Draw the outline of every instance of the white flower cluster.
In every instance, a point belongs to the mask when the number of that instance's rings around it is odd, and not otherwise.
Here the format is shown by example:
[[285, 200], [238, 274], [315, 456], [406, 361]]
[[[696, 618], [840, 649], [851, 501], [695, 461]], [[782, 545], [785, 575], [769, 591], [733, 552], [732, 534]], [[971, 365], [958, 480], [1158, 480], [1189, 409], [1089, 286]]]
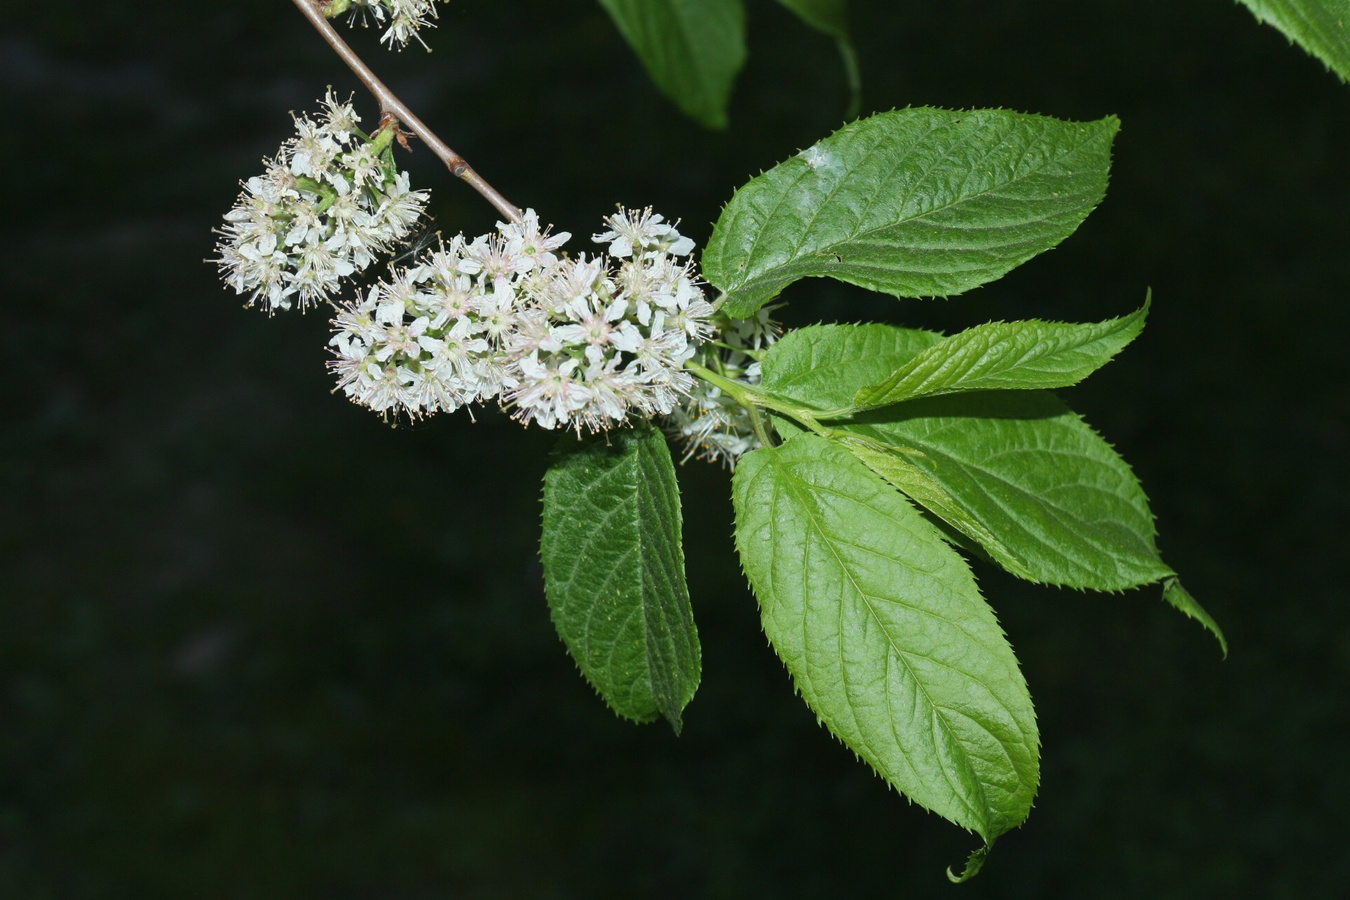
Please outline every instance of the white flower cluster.
[[537, 215], [529, 209], [520, 223], [499, 223], [497, 233], [467, 240], [459, 236], [390, 280], [375, 285], [361, 301], [341, 307], [334, 323], [332, 370], [340, 388], [352, 401], [380, 412], [421, 416], [495, 398], [523, 423], [598, 431], [624, 422], [630, 414], [645, 417], [671, 414], [696, 383], [683, 366], [709, 334], [712, 309], [697, 283], [691, 263], [678, 259], [693, 250], [693, 243], [652, 211], [621, 211], [605, 220], [611, 229], [593, 238], [610, 246], [609, 255], [561, 257], [554, 253], [571, 235], [540, 231]]
[[364, 23], [367, 15], [381, 25], [388, 21], [390, 26], [381, 37], [381, 41], [401, 49], [414, 37], [426, 47], [417, 32], [421, 27], [435, 27], [429, 21], [439, 15], [434, 0], [330, 0], [324, 14], [330, 18], [351, 10], [353, 20], [359, 15]]
[[318, 123], [305, 116], [293, 116], [298, 134], [283, 144], [275, 159], [265, 161], [266, 173], [248, 179], [233, 209], [226, 213], [217, 263], [227, 284], [248, 297], [247, 305], [258, 305], [271, 312], [297, 304], [302, 308], [329, 298], [339, 287], [343, 279], [365, 269], [378, 256], [402, 241], [423, 211], [427, 192], [410, 190], [407, 173], [397, 171], [388, 148], [395, 132], [386, 128], [370, 139], [357, 129], [359, 119], [350, 103], [338, 103], [329, 91]]
[[[699, 381], [682, 404], [664, 422], [668, 434], [685, 441], [685, 460], [696, 455], [733, 467], [740, 456], [762, 445], [754, 431], [750, 411], [709, 382]], [[717, 341], [700, 347], [695, 360], [698, 364], [731, 380], [740, 381], [752, 386], [759, 384], [761, 377], [759, 357], [778, 339], [780, 329], [767, 308], [761, 308], [752, 319], [734, 319], [719, 313], [714, 320], [719, 332]]]

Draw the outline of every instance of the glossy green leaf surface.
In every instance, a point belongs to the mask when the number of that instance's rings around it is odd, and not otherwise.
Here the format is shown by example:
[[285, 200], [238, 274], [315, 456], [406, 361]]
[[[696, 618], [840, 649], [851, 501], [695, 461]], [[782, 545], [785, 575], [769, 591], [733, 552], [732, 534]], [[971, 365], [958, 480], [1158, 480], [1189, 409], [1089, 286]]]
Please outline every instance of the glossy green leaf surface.
[[[1084, 422], [1047, 391], [974, 391], [905, 401], [827, 424], [832, 438], [882, 478], [975, 544], [1004, 569], [1031, 581], [1110, 591], [1161, 581], [1167, 601], [1208, 628], [1225, 648], [1225, 637], [1216, 622], [1179, 584], [1156, 550], [1152, 515], [1143, 492], [1127, 463]], [[901, 368], [944, 345], [941, 335], [886, 325], [826, 325], [799, 329], [774, 345], [763, 361], [761, 387], [779, 400], [817, 412], [843, 409], [886, 365]], [[775, 416], [774, 425], [787, 438], [804, 432], [784, 416]]]
[[793, 282], [805, 277], [828, 277], [900, 297], [949, 296], [995, 279], [1070, 235], [1104, 195], [1117, 119], [1078, 123], [1000, 110], [959, 112], [920, 108], [882, 113], [848, 125], [744, 185], [724, 208], [701, 260], [705, 278], [725, 294], [724, 309], [733, 316], [749, 316]]
[[679, 732], [682, 712], [697, 688], [701, 671], [701, 652], [688, 595], [681, 539], [680, 499], [669, 449], [660, 431], [645, 423], [633, 429], [583, 441], [570, 441], [555, 454], [545, 478], [541, 552], [550, 611], [557, 630], [587, 679], [620, 716], [646, 722], [661, 714]]
[[734, 81], [745, 60], [745, 15], [742, 0], [599, 0], [660, 88], [688, 115], [707, 127], [721, 129], [727, 125], [727, 110]]
[[1030, 568], [1016, 548], [1017, 540], [1010, 546], [1002, 534], [993, 530], [979, 510], [968, 506], [962, 497], [954, 496], [931, 470], [917, 464], [914, 458], [919, 452], [906, 450], [873, 438], [850, 434], [839, 437], [839, 442], [869, 468], [899, 490], [972, 541], [994, 561], [1006, 570], [1020, 577], [1034, 581], [1044, 580]]
[[906, 499], [835, 443], [812, 434], [800, 434], [781, 446], [754, 451], [741, 459], [733, 477], [737, 548], [760, 605], [765, 632], [805, 700], [832, 732], [910, 799], [991, 841], [1026, 819], [1037, 786], [1039, 737], [1027, 687], [999, 624], [980, 596], [966, 563]]
[[1343, 81], [1350, 81], [1350, 0], [1240, 0], [1262, 23], [1271, 25], [1311, 55], [1320, 60]]

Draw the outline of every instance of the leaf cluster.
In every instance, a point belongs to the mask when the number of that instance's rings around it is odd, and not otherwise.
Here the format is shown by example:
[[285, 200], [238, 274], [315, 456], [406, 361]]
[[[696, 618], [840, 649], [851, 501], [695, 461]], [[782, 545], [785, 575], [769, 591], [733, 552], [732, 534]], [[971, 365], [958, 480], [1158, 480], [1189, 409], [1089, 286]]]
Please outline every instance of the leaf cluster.
[[[1051, 391], [1075, 384], [1105, 364], [1141, 333], [1150, 301], [1138, 311], [1088, 325], [1031, 320], [987, 323], [951, 335], [881, 324], [825, 324], [794, 330], [767, 351], [759, 384], [728, 385], [772, 423], [766, 445], [742, 457], [732, 478], [736, 549], [759, 604], [764, 630], [807, 704], [833, 733], [908, 798], [982, 837], [959, 879], [975, 874], [997, 837], [1026, 820], [1039, 780], [1039, 736], [1032, 702], [1014, 654], [962, 553], [979, 556], [1028, 581], [1108, 592], [1159, 583], [1166, 600], [1210, 629], [1227, 651], [1222, 633], [1159, 556], [1148, 499], [1124, 459]], [[751, 316], [803, 278], [831, 278], [902, 298], [953, 295], [989, 282], [1069, 236], [1104, 196], [1117, 120], [1076, 123], [1000, 110], [905, 109], [856, 121], [745, 184], [724, 208], [702, 260], [704, 274], [728, 315]], [[677, 729], [700, 678], [698, 641], [683, 572], [679, 496], [668, 448], [658, 430], [647, 425], [603, 439], [567, 442], [545, 478], [543, 558], [553, 619], [582, 671], [618, 714], [644, 722], [662, 715]]]

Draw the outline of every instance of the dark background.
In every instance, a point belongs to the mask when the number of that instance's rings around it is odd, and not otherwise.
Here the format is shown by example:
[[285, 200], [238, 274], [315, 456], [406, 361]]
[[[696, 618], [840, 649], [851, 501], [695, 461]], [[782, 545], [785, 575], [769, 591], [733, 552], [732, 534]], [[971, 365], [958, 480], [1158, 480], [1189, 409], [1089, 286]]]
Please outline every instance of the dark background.
[[[486, 410], [393, 429], [329, 391], [325, 317], [248, 312], [216, 279], [212, 231], [246, 179], [291, 131], [287, 110], [312, 109], [330, 82], [344, 94], [354, 81], [285, 0], [209, 3], [150, 0], [128, 4], [13, 4], [0, 36], [6, 119], [0, 151], [5, 364], [11, 378], [0, 456], [0, 897], [378, 898], [863, 896], [1006, 897], [1331, 897], [1350, 883], [1341, 830], [1350, 789], [1345, 756], [1350, 657], [1345, 588], [1350, 410], [1347, 328], [1350, 90], [1233, 2], [855, 1], [865, 112], [901, 106], [1002, 107], [1079, 119], [1122, 117], [1107, 202], [1063, 246], [965, 298], [906, 303], [817, 280], [790, 288], [788, 322], [887, 320], [951, 330], [994, 318], [1102, 319], [1134, 308], [1154, 289], [1150, 327], [1118, 361], [1065, 396], [1132, 461], [1152, 497], [1165, 556], [1229, 633], [1231, 657], [1149, 588], [1114, 597], [1032, 587], [981, 566], [976, 571], [1021, 657], [1042, 722], [1044, 782], [1029, 823], [1001, 840], [983, 875], [962, 888], [944, 882], [976, 840], [898, 797], [814, 722], [767, 645], [732, 554], [727, 474], [700, 462], [684, 467], [687, 558], [706, 671], [683, 732], [618, 722], [578, 675], [549, 623], [536, 554], [539, 482], [553, 437]], [[615, 203], [656, 206], [702, 242], [733, 187], [843, 124], [844, 83], [831, 43], [767, 0], [750, 0], [750, 53], [724, 134], [701, 131], [659, 96], [596, 3], [455, 1], [428, 38], [435, 52], [385, 53], [369, 31], [352, 40], [407, 102], [506, 195], [584, 240]], [[444, 230], [490, 229], [494, 212], [420, 149], [409, 164]]]

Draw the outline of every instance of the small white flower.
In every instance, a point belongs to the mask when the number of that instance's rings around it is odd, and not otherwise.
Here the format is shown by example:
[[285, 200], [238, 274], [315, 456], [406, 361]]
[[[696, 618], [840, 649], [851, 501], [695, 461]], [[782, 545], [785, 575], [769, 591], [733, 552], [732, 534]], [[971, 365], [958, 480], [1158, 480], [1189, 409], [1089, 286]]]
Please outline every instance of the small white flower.
[[498, 222], [498, 229], [511, 252], [530, 261], [530, 267], [549, 268], [557, 262], [557, 256], [552, 252], [562, 246], [572, 236], [567, 232], [561, 232], [555, 235], [549, 235], [547, 228], [540, 233], [537, 213], [533, 209], [524, 211], [521, 223], [506, 223]]
[[425, 27], [434, 27], [429, 20], [438, 16], [434, 0], [386, 0], [391, 9], [390, 26], [380, 39], [401, 48], [407, 44], [410, 38], [416, 37], [425, 49], [426, 45], [417, 34], [418, 29]]
[[556, 365], [541, 362], [537, 352], [519, 361], [518, 365], [525, 380], [523, 384], [512, 393], [513, 415], [526, 424], [533, 421], [549, 431], [561, 424], [568, 424], [575, 413], [584, 409], [593, 396], [592, 391], [575, 375], [578, 364], [575, 359], [567, 359]]
[[665, 223], [662, 215], [653, 213], [650, 207], [641, 211], [625, 210], [621, 208], [619, 212], [605, 219], [611, 230], [592, 236], [595, 243], [610, 243], [610, 255], [619, 258], [631, 257], [636, 250], [677, 255], [686, 255], [693, 251], [694, 241], [679, 234], [674, 225]]
[[326, 92], [325, 97], [322, 103], [325, 113], [326, 126], [338, 143], [344, 145], [348, 143], [353, 133], [357, 132], [357, 124], [360, 120], [350, 102], [339, 102], [333, 93], [331, 87]]
[[491, 292], [479, 296], [476, 311], [493, 346], [500, 347], [506, 343], [513, 330], [519, 327], [520, 319], [515, 304], [515, 293], [509, 285], [494, 285]]
[[434, 27], [430, 21], [438, 15], [434, 0], [331, 0], [329, 16], [338, 15], [348, 10], [352, 13], [350, 19], [354, 20], [359, 17], [364, 26], [367, 16], [380, 24], [390, 23], [381, 40], [401, 49], [414, 36], [425, 46], [416, 32], [423, 27]]

